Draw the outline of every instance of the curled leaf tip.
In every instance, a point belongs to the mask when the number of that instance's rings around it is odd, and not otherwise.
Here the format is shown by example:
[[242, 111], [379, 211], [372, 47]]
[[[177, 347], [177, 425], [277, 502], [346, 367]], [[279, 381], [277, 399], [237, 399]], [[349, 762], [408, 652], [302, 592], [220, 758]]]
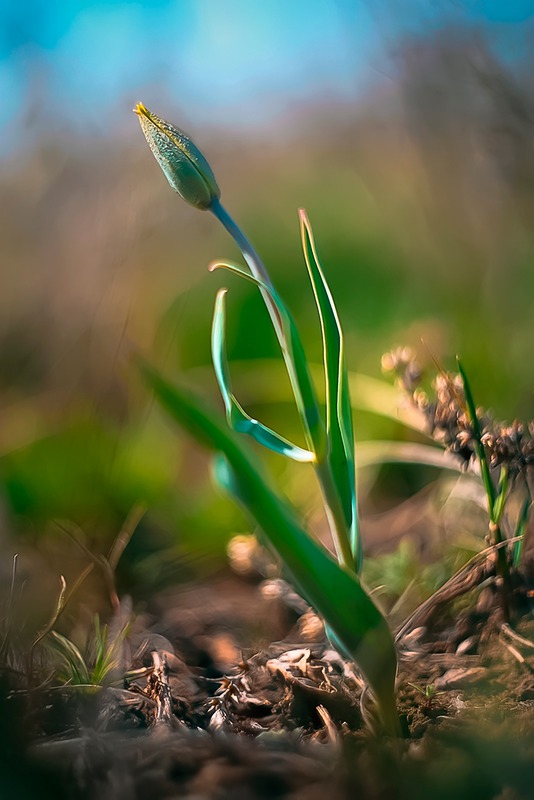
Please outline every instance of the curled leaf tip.
[[147, 109], [141, 102], [133, 110], [138, 115], [141, 127], [148, 144], [172, 188], [187, 202], [200, 210], [209, 209], [220, 196], [220, 191], [211, 167], [201, 152], [184, 132]]

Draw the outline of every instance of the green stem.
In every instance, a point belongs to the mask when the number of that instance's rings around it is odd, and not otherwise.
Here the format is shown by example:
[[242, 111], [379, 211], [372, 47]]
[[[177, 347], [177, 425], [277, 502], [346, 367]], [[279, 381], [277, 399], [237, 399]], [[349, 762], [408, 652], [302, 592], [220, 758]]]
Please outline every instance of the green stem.
[[347, 528], [345, 515], [329, 464], [326, 459], [322, 459], [316, 463], [316, 472], [321, 488], [325, 504], [326, 511], [338, 560], [341, 566], [352, 572], [357, 572], [350, 540], [347, 534]]
[[227, 211], [217, 198], [211, 205], [210, 210], [221, 223], [233, 239], [239, 248], [252, 273], [257, 279], [262, 281], [270, 287], [274, 286], [263, 262], [248, 238]]
[[[308, 448], [317, 453], [319, 447], [324, 448], [324, 425], [321, 433], [321, 421], [318, 402], [308, 369], [301, 369], [299, 374], [294, 363], [302, 360], [294, 358], [292, 350], [297, 348], [303, 353], [302, 345], [291, 319], [284, 319], [271, 294], [260, 286], [259, 289], [267, 309], [279, 342], [304, 427]], [[271, 279], [259, 255], [247, 237], [219, 201], [215, 200], [210, 209], [214, 215], [222, 224], [238, 246], [253, 276], [270, 288], [274, 289]]]
[[[316, 472], [320, 485], [339, 563], [351, 572], [355, 570], [354, 561], [346, 521], [338, 491], [327, 457], [328, 444], [324, 422], [320, 413], [318, 400], [313, 384], [298, 331], [291, 316], [281, 311], [267, 290], [259, 288], [274, 327], [282, 352], [305, 433], [308, 448], [316, 454]], [[219, 201], [215, 200], [210, 209], [237, 244], [253, 276], [270, 288], [274, 289], [273, 283], [259, 255], [247, 237]]]
[[[502, 512], [498, 508], [496, 490], [492, 478], [482, 439], [482, 433], [473, 396], [467, 376], [459, 359], [457, 359], [458, 367], [462, 378], [467, 408], [473, 430], [475, 451], [480, 467], [481, 475], [487, 498], [488, 510], [490, 521], [490, 538], [492, 545], [503, 543], [504, 539], [499, 523]], [[497, 571], [503, 582], [503, 601], [505, 613], [509, 615], [507, 610], [508, 604], [507, 589], [509, 585], [510, 576], [506, 548], [498, 548], [497, 553]]]

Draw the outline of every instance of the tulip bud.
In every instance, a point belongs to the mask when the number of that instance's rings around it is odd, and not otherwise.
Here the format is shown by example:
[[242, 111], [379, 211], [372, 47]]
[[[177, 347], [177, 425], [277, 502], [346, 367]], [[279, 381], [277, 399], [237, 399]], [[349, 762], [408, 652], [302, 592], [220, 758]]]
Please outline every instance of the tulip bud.
[[172, 188], [187, 202], [199, 209], [208, 209], [220, 196], [220, 191], [210, 166], [200, 151], [185, 133], [149, 111], [142, 103], [138, 103], [134, 111], [138, 115], [143, 133], [155, 157]]

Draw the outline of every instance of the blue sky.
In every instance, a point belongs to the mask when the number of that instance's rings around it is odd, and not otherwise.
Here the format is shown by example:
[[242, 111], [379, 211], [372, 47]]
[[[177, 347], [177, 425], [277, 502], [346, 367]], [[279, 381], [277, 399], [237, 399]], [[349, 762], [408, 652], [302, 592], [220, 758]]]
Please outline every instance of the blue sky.
[[12, 138], [29, 95], [34, 99], [34, 123], [53, 120], [70, 128], [99, 128], [105, 111], [108, 120], [124, 116], [124, 107], [137, 100], [186, 109], [188, 117], [204, 122], [211, 119], [218, 125], [258, 125], [283, 113], [287, 107], [307, 103], [322, 96], [354, 96], [386, 66], [386, 46], [403, 31], [432, 29], [446, 18], [482, 21], [501, 32], [512, 53], [519, 45], [522, 31], [534, 17], [534, 0], [328, 0], [153, 0], [149, 2], [107, 2], [40, 0], [0, 0], [0, 128], [5, 128], [4, 142]]

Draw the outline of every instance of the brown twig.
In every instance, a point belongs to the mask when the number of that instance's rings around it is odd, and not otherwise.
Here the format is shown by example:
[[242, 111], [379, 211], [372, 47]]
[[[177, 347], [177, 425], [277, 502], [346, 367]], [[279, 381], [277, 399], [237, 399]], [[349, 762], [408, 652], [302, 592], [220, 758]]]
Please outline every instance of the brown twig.
[[457, 598], [478, 586], [487, 579], [495, 576], [495, 551], [509, 544], [509, 540], [485, 549], [475, 556], [428, 598], [416, 608], [396, 633], [396, 642], [400, 644], [413, 629], [426, 625], [435, 612], [437, 608]]
[[172, 697], [168, 679], [169, 670], [166, 657], [164, 653], [155, 649], [152, 653], [153, 665], [153, 670], [148, 679], [147, 691], [149, 695], [156, 703], [156, 714], [154, 723], [159, 724], [174, 725], [175, 719], [172, 708]]

